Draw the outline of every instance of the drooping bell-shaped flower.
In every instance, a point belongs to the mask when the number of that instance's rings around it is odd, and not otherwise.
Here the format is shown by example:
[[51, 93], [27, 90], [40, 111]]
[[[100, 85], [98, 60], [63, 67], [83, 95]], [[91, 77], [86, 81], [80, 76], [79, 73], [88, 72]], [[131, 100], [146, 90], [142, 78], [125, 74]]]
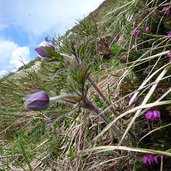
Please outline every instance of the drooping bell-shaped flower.
[[158, 165], [159, 161], [159, 160], [158, 156], [157, 156], [150, 154], [148, 155], [144, 155], [143, 158], [143, 163], [148, 166], [153, 165]]
[[43, 41], [43, 42], [39, 44], [37, 48], [35, 48], [35, 50], [39, 55], [42, 59], [49, 58], [52, 56], [49, 52], [50, 51], [54, 50], [52, 51], [56, 50], [55, 49], [54, 45], [48, 40], [48, 37], [45, 37], [45, 41]]
[[155, 109], [156, 110], [151, 110], [146, 113], [145, 116], [145, 117], [147, 121], [153, 121], [159, 119], [160, 119], [160, 111]]
[[141, 37], [140, 36], [140, 30], [136, 28], [136, 30], [135, 28], [132, 32], [132, 36], [135, 38]]
[[30, 95], [28, 95], [25, 97], [24, 98], [25, 102], [24, 103], [24, 107], [29, 110], [38, 111], [46, 109], [49, 107], [49, 98], [48, 94], [44, 91], [41, 91], [34, 93]]

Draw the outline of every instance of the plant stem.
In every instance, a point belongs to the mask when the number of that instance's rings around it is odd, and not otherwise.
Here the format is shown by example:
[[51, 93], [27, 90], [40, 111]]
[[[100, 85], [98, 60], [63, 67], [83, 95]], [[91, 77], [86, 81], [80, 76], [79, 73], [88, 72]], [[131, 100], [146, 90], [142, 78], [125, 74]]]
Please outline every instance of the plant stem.
[[[87, 100], [85, 100], [80, 103], [80, 107], [82, 107], [86, 109], [90, 110], [97, 114], [98, 114], [98, 115], [106, 124], [107, 126], [110, 122], [109, 119], [105, 116], [103, 112], [102, 112], [94, 105], [89, 101]], [[111, 128], [115, 134], [116, 134], [119, 139], [121, 139], [121, 136], [122, 138], [120, 131], [119, 133], [118, 126], [117, 128], [115, 124], [115, 126], [113, 125], [112, 124]], [[128, 142], [124, 140], [123, 143], [125, 146], [129, 146]]]
[[114, 115], [115, 118], [117, 115], [111, 103], [106, 97], [103, 93], [100, 88], [93, 80], [89, 75], [88, 79], [90, 83], [91, 83], [93, 87], [102, 99], [106, 104], [108, 107], [111, 106], [110, 109]]

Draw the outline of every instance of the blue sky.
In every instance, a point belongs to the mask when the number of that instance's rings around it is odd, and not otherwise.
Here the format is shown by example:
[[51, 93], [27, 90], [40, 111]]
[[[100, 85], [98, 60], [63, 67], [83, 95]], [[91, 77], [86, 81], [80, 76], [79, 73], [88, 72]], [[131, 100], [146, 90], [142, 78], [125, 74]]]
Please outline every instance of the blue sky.
[[49, 36], [52, 37], [56, 35], [64, 33], [68, 29], [72, 27], [75, 23], [77, 19], [82, 19], [101, 4], [104, 0], [0, 0], [0, 77], [7, 74], [9, 72], [13, 72], [17, 70], [21, 66], [23, 62], [26, 63], [35, 58], [37, 54], [34, 51], [35, 47], [43, 41], [45, 36]]

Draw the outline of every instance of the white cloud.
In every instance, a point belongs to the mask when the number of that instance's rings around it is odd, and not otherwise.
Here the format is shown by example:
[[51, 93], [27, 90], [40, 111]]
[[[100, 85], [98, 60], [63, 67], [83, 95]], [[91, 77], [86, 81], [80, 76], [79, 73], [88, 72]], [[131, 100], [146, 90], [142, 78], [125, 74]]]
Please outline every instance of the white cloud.
[[7, 70], [4, 70], [0, 71], [0, 78], [7, 75], [9, 72]]
[[9, 62], [10, 64], [10, 66], [14, 68], [13, 71], [14, 71], [20, 67], [24, 64], [28, 63], [30, 60], [30, 51], [28, 47], [18, 47], [12, 52], [11, 57]]
[[0, 1], [0, 12], [1, 10], [0, 19], [0, 25], [4, 24], [4, 22], [9, 24], [11, 26], [15, 26], [31, 34], [38, 36], [42, 34], [43, 33], [51, 31], [56, 32], [60, 32], [64, 30], [66, 28], [71, 27], [77, 19], [83, 18], [86, 15], [93, 10], [98, 7], [103, 0], [42, 0], [28, 0], [17, 0], [13, 1], [9, 0], [7, 0], [4, 2]]
[[23, 47], [19, 47], [15, 42], [3, 40], [0, 40], [0, 59], [1, 63], [0, 68], [1, 77], [7, 71], [12, 72], [17, 70], [15, 69], [17, 69], [23, 65], [23, 63], [26, 63], [30, 61], [30, 52], [29, 48], [25, 46]]

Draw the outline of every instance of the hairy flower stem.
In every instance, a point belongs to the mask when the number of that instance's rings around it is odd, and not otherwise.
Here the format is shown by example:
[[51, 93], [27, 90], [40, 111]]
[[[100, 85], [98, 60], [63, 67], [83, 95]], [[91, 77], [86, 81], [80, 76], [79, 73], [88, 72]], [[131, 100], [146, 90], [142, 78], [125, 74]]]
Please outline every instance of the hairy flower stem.
[[[89, 101], [87, 100], [83, 100], [85, 101], [80, 102], [80, 107], [82, 107], [91, 111], [92, 111], [98, 115], [106, 124], [107, 126], [110, 122], [109, 119], [105, 116], [103, 112], [102, 112], [94, 105]], [[115, 126], [113, 125], [112, 124], [111, 128], [115, 134], [116, 134], [119, 139], [121, 139], [121, 136], [122, 138], [120, 131], [119, 133], [118, 126], [117, 128], [115, 124]], [[128, 142], [124, 140], [123, 143], [125, 146], [129, 146]]]
[[103, 93], [100, 88], [93, 80], [89, 75], [88, 79], [90, 83], [91, 83], [93, 87], [102, 99], [106, 104], [108, 107], [111, 106], [110, 109], [111, 111], [114, 115], [115, 118], [117, 115], [113, 107], [112, 106], [111, 102], [109, 101]]

